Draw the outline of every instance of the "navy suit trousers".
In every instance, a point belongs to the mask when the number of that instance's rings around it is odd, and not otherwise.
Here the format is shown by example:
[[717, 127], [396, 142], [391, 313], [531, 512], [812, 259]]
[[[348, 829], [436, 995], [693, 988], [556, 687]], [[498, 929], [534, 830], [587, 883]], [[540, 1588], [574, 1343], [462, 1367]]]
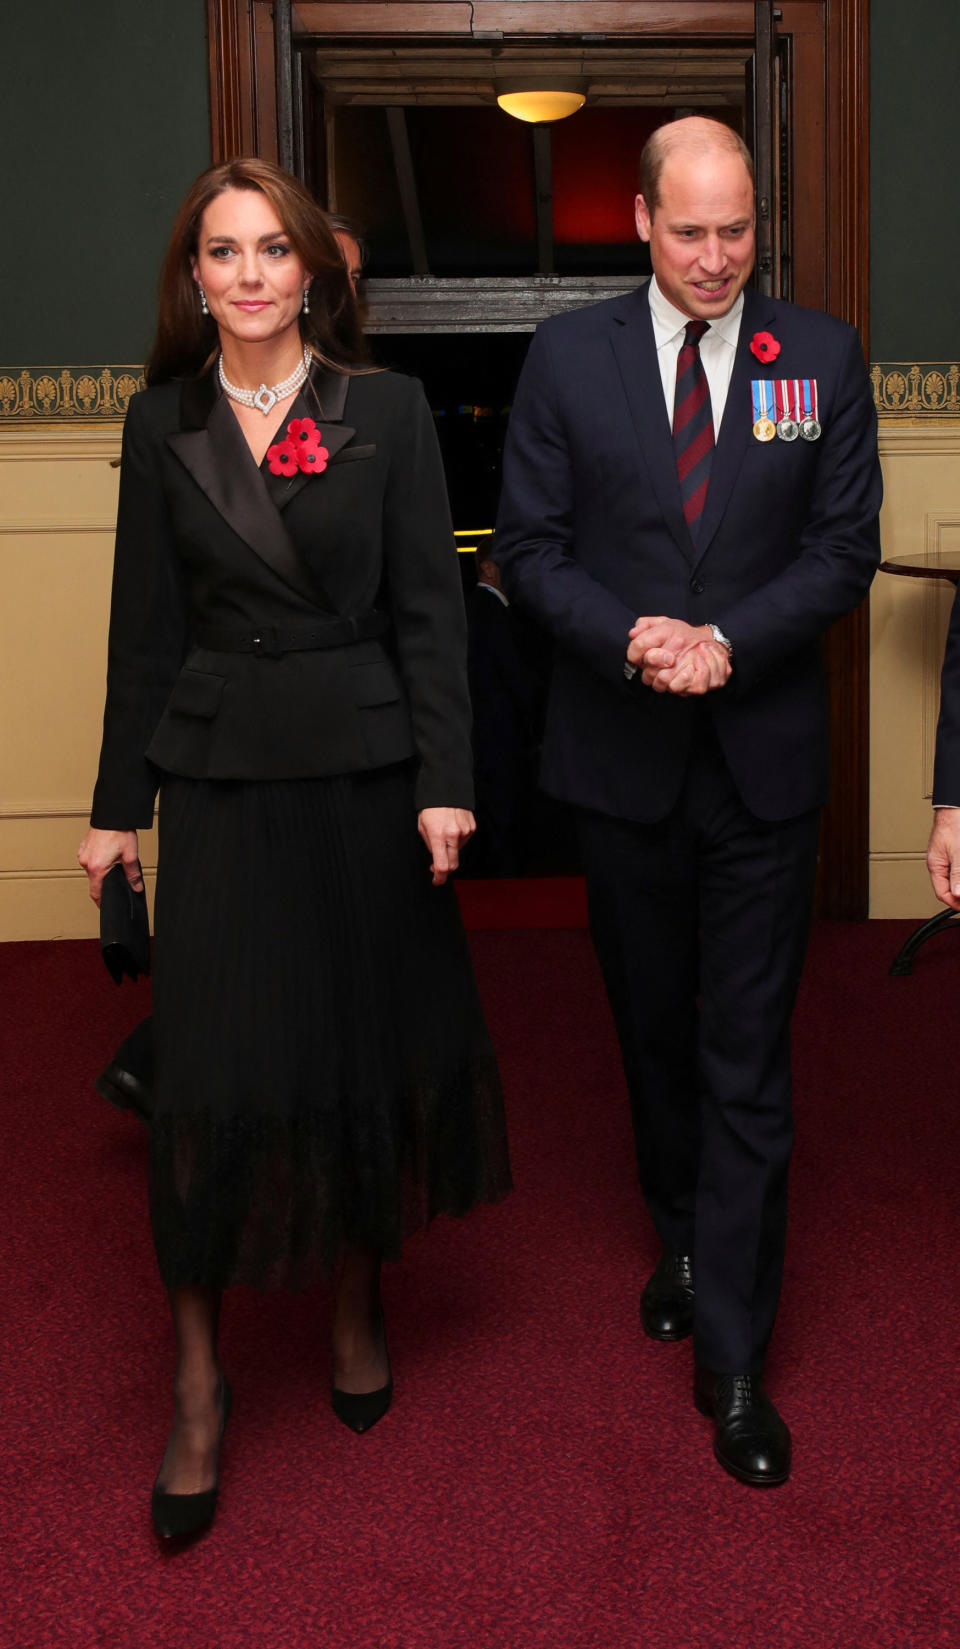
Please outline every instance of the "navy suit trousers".
[[695, 1256], [695, 1357], [717, 1373], [761, 1372], [776, 1313], [785, 1249], [788, 1164], [793, 1140], [789, 1029], [808, 936], [817, 854], [819, 811], [782, 822], [761, 821], [745, 808], [720, 750], [707, 701], [698, 706], [697, 725], [680, 799], [666, 819], [646, 824], [583, 810], [579, 819], [592, 933], [614, 1017], [628, 1083], [641, 1184], [653, 1222], [665, 1246]]

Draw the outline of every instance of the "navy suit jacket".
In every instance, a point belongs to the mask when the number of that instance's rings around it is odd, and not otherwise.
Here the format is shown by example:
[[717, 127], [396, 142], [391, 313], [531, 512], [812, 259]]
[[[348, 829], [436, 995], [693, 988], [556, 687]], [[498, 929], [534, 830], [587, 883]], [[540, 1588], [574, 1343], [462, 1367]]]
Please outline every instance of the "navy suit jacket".
[[960, 586], [952, 606], [941, 677], [940, 709], [937, 730], [933, 792], [933, 805], [960, 807]]
[[[352, 772], [417, 758], [416, 806], [473, 805], [464, 606], [441, 462], [432, 417], [419, 383], [393, 372], [342, 376], [314, 368], [299, 398], [276, 426], [281, 438], [291, 417], [314, 417], [330, 459], [320, 475], [271, 476], [266, 463], [258, 470], [230, 407], [212, 377], [162, 384], [132, 398], [125, 424], [110, 630], [107, 700], [92, 823], [116, 830], [149, 826], [161, 773], [216, 779], [282, 779]], [[382, 614], [384, 634], [315, 649], [283, 651], [276, 638], [314, 633], [375, 612]], [[264, 634], [263, 654], [218, 649], [224, 634]]]
[[[629, 629], [641, 614], [717, 623], [734, 645], [732, 682], [707, 698], [725, 756], [745, 804], [757, 817], [773, 821], [796, 816], [823, 803], [828, 791], [828, 711], [821, 641], [824, 629], [863, 599], [880, 558], [878, 515], [881, 499], [875, 408], [855, 329], [832, 317], [746, 291], [740, 335], [696, 545], [684, 521], [646, 286], [634, 293], [543, 322], [533, 340], [514, 400], [504, 458], [504, 482], [494, 551], [509, 595], [533, 612], [557, 642], [541, 773], [546, 789], [563, 799], [616, 816], [648, 821], [665, 817], [679, 796], [697, 703], [626, 682], [623, 672]], [[753, 436], [751, 379], [816, 378], [822, 437], [761, 443]], [[776, 362], [764, 366], [749, 350], [757, 331], [769, 331], [781, 346]]]

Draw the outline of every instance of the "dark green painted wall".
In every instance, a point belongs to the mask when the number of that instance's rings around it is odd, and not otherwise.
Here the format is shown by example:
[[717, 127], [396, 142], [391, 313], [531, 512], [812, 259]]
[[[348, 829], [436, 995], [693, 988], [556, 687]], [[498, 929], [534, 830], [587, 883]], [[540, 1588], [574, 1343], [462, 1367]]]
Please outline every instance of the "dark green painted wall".
[[[0, 87], [3, 172], [3, 254], [0, 258], [0, 366], [142, 362], [151, 337], [158, 266], [172, 218], [189, 180], [209, 162], [205, 0], [46, 0], [42, 7], [22, 3], [6, 9]], [[960, 4], [947, 0], [871, 0], [871, 356], [876, 360], [960, 360], [960, 122], [956, 120], [954, 91], [960, 60]]]
[[871, 0], [871, 357], [880, 361], [954, 361], [960, 359], [960, 128], [956, 108], [957, 77], [960, 70], [960, 4], [955, 0]]
[[204, 0], [47, 0], [41, 5], [22, 2], [4, 9], [0, 109], [3, 131], [3, 253], [0, 257], [0, 366], [142, 362], [152, 335], [158, 269], [172, 220], [188, 184], [210, 161], [207, 78], [206, 11]]

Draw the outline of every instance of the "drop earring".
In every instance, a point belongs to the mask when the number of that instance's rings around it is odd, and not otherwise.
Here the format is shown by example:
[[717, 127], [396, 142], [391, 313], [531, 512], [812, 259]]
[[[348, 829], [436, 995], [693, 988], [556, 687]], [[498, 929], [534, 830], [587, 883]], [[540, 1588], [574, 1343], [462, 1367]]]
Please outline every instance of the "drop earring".
[[304, 314], [309, 314], [309, 288], [305, 287], [303, 291], [302, 310]]
[[210, 313], [207, 304], [205, 291], [203, 285], [199, 282], [197, 283], [202, 315], [206, 316]]

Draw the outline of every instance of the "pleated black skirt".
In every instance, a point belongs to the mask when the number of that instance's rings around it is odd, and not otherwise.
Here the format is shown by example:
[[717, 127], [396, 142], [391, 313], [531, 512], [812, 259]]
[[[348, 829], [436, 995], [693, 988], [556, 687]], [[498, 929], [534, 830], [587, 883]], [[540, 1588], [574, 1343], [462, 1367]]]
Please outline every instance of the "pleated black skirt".
[[506, 1194], [511, 1185], [501, 1090], [452, 885], [434, 889], [416, 826], [412, 773], [407, 766], [365, 774], [276, 782], [216, 782], [167, 777], [161, 787], [154, 960], [155, 1110], [151, 1136], [150, 1215], [164, 1285], [300, 1287], [327, 1273], [346, 1244], [398, 1257], [404, 1237], [442, 1212], [458, 1215]]

